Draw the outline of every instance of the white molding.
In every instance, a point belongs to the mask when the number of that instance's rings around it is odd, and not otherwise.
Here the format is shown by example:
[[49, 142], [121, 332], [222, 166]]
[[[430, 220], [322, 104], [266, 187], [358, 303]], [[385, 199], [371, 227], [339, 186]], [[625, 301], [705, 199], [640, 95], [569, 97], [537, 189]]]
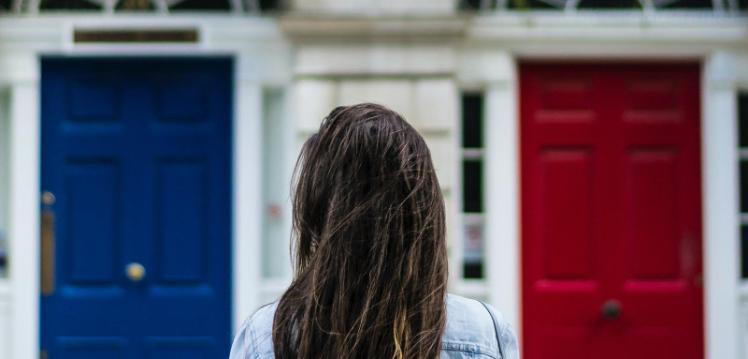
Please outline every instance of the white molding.
[[280, 25], [284, 32], [297, 42], [301, 40], [310, 41], [327, 38], [344, 39], [359, 39], [364, 36], [369, 40], [383, 40], [406, 37], [411, 40], [416, 39], [444, 42], [445, 39], [456, 39], [464, 30], [468, 17], [455, 15], [441, 16], [426, 15], [414, 16], [384, 16], [377, 14], [360, 13], [343, 16], [328, 13], [318, 14], [305, 14], [291, 13], [280, 17]]
[[705, 319], [706, 351], [708, 359], [731, 358], [739, 358], [740, 339], [745, 335], [741, 332], [739, 302], [739, 261], [740, 245], [738, 212], [737, 153], [737, 123], [735, 81], [725, 77], [726, 73], [737, 73], [738, 68], [730, 67], [729, 55], [724, 53], [715, 53], [707, 58], [704, 68], [702, 90], [702, 149], [704, 273]]
[[[521, 322], [521, 288], [520, 215], [519, 182], [521, 177], [519, 163], [519, 116], [518, 112], [514, 61], [509, 58], [511, 72], [506, 81], [487, 83], [485, 93], [485, 105], [486, 183], [492, 184], [486, 187], [486, 218], [491, 219], [486, 221], [486, 278], [490, 302], [503, 312], [508, 321], [520, 332]], [[511, 56], [506, 52], [505, 57]]]
[[262, 155], [261, 121], [262, 117], [262, 87], [258, 84], [243, 80], [235, 86], [235, 101], [233, 163], [234, 172], [233, 183], [233, 252], [233, 309], [232, 314], [234, 331], [238, 330], [243, 320], [259, 306], [260, 300], [257, 289], [260, 282], [262, 266], [261, 248], [262, 228], [262, 206], [263, 202], [261, 181]]
[[39, 262], [38, 258], [39, 248], [39, 152], [40, 136], [39, 99], [38, 82], [25, 82], [12, 85], [10, 95], [11, 108], [10, 123], [10, 212], [8, 237], [9, 241], [9, 276], [11, 292], [10, 322], [12, 337], [10, 341], [11, 358], [37, 358], [39, 346], [38, 334], [39, 322]]
[[432, 15], [439, 14], [437, 15], [454, 14], [456, 7], [456, 0], [368, 0], [364, 1], [358, 0], [290, 0], [291, 8], [295, 11], [307, 14], [321, 14], [348, 15], [371, 14], [381, 15], [384, 14], [394, 16], [416, 14], [422, 15], [427, 14]]
[[745, 48], [748, 35], [748, 23], [745, 16], [716, 15], [706, 12], [660, 12], [648, 16], [638, 12], [617, 12], [588, 12], [565, 16], [556, 12], [532, 12], [525, 14], [500, 12], [493, 14], [474, 17], [466, 30], [466, 40], [469, 44], [486, 46], [493, 45], [523, 58], [562, 59], [584, 56], [597, 59], [644, 59], [697, 57], [725, 48]]
[[381, 76], [394, 79], [402, 80], [419, 76], [440, 77], [445, 77], [454, 72], [456, 58], [453, 45], [445, 43], [360, 43], [356, 40], [342, 41], [333, 42], [300, 44], [296, 48], [296, 65], [294, 71], [296, 76], [363, 77], [368, 80], [373, 76]]

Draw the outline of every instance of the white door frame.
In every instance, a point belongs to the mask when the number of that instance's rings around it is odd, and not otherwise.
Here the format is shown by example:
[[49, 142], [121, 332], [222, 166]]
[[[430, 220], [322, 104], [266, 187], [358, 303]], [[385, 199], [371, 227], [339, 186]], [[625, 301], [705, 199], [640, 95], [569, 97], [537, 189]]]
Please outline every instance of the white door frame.
[[[259, 305], [259, 287], [261, 271], [261, 165], [262, 153], [261, 128], [263, 88], [268, 87], [287, 87], [290, 81], [288, 46], [272, 20], [254, 17], [220, 16], [170, 16], [152, 15], [104, 17], [97, 15], [43, 16], [20, 18], [0, 18], [0, 87], [10, 89], [10, 177], [9, 230], [10, 260], [9, 277], [0, 287], [6, 287], [10, 297], [10, 318], [0, 318], [8, 322], [11, 335], [0, 357], [26, 359], [39, 358], [39, 274], [40, 110], [40, 58], [45, 55], [66, 56], [193, 56], [230, 55], [234, 60], [234, 88], [232, 170], [232, 324], [235, 331], [246, 316]], [[199, 30], [199, 42], [191, 45], [75, 45], [72, 40], [73, 29], [82, 27], [107, 28], [138, 27], [151, 29], [189, 27]]]

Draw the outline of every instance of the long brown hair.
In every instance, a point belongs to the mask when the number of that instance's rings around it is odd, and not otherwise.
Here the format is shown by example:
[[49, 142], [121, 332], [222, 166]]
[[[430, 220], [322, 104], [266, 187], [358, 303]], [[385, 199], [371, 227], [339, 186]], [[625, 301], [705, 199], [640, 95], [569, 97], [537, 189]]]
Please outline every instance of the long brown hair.
[[295, 273], [292, 283], [279, 301], [272, 325], [275, 358], [416, 358], [433, 359], [439, 357], [446, 316], [447, 255], [446, 250], [444, 202], [427, 145], [419, 133], [397, 113], [383, 106], [367, 103], [335, 108], [324, 120], [319, 130], [304, 145], [297, 163], [295, 178], [296, 186], [293, 202]]

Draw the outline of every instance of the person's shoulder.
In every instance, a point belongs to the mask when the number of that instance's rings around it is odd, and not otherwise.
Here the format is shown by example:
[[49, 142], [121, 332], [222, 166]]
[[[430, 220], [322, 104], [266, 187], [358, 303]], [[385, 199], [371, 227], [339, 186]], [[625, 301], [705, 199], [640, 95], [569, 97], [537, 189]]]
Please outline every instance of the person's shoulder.
[[264, 305], [259, 308], [248, 318], [247, 322], [254, 328], [256, 333], [260, 333], [268, 330], [272, 332], [272, 325], [275, 312], [277, 308], [278, 303], [277, 301]]
[[277, 307], [277, 301], [263, 306], [262, 306], [246, 319], [239, 329], [232, 345], [231, 354], [230, 359], [236, 359], [272, 357], [273, 350], [272, 341], [272, 328], [274, 315]]
[[446, 301], [447, 311], [447, 323], [443, 339], [442, 350], [468, 351], [483, 355], [488, 358], [497, 358], [512, 359], [517, 357], [517, 341], [513, 330], [501, 313], [489, 304], [476, 300], [463, 297], [457, 295], [449, 294]]

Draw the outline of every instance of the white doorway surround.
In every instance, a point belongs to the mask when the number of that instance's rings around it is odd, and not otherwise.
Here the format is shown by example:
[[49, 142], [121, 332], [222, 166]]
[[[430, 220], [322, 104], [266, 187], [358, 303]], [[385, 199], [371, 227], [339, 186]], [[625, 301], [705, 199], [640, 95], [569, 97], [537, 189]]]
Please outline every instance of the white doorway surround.
[[[39, 358], [39, 259], [39, 167], [40, 99], [39, 94], [40, 56], [230, 56], [234, 58], [233, 163], [233, 238], [232, 321], [235, 329], [260, 302], [257, 285], [260, 281], [261, 266], [260, 243], [257, 239], [261, 237], [261, 125], [263, 96], [265, 88], [283, 88], [287, 86], [289, 71], [287, 67], [289, 50], [272, 20], [257, 17], [215, 16], [210, 15], [169, 17], [149, 14], [141, 16], [120, 16], [105, 18], [98, 15], [47, 16], [0, 18], [0, 87], [10, 92], [10, 184], [9, 223], [10, 259], [9, 278], [0, 280], [0, 358]], [[193, 44], [126, 45], [109, 43], [77, 44], [73, 42], [73, 30], [84, 29], [195, 29], [200, 40]]]
[[748, 349], [748, 286], [739, 284], [739, 251], [737, 131], [736, 96], [738, 90], [748, 90], [748, 26], [742, 18], [696, 18], [662, 15], [650, 17], [623, 13], [607, 18], [599, 14], [567, 16], [541, 14], [525, 16], [496, 12], [478, 17], [469, 27], [461, 53], [457, 79], [467, 89], [481, 88], [485, 91], [487, 160], [487, 217], [487, 288], [490, 300], [508, 316], [511, 323], [521, 326], [520, 217], [519, 125], [517, 63], [524, 60], [561, 62], [565, 60], [598, 62], [611, 61], [698, 61], [702, 63], [702, 182], [705, 327], [706, 359], [746, 358]]

